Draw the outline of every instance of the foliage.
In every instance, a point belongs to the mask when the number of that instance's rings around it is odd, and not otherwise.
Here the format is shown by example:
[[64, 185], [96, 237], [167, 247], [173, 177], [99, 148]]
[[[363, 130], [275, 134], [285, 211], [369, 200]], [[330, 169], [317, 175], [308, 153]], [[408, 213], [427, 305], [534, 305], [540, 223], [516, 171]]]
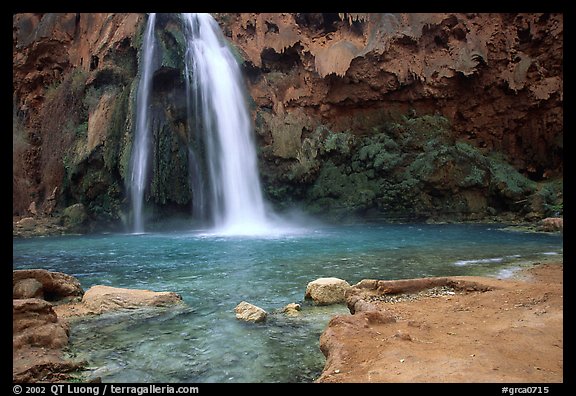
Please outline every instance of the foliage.
[[544, 215], [550, 217], [557, 217], [563, 215], [563, 182], [561, 178], [556, 180], [553, 180], [542, 183], [538, 191], [534, 194], [535, 198], [541, 201], [543, 207]]
[[172, 202], [183, 205], [189, 203], [191, 199], [191, 192], [190, 183], [188, 175], [188, 158], [187, 147], [179, 143], [177, 133], [171, 129], [168, 124], [164, 123], [159, 128], [154, 130], [154, 137], [155, 143], [153, 166], [153, 174], [150, 189], [150, 195], [156, 203], [163, 205]]
[[112, 112], [108, 129], [107, 137], [104, 143], [103, 157], [105, 166], [109, 171], [119, 171], [118, 166], [119, 168], [118, 160], [119, 161], [123, 137], [127, 131], [128, 107], [129, 107], [130, 91], [129, 87], [123, 87], [122, 91], [117, 95]]
[[510, 200], [519, 200], [524, 198], [535, 190], [537, 184], [521, 174], [507, 162], [505, 162], [501, 156], [496, 154], [492, 154], [488, 156], [490, 166], [491, 184], [490, 186], [491, 192]]
[[[60, 84], [54, 84], [47, 88], [45, 95], [45, 100], [40, 113], [41, 123], [40, 132], [42, 140], [42, 152], [40, 160], [41, 178], [42, 182], [40, 188], [50, 192], [55, 187], [67, 183], [74, 166], [74, 155], [75, 141], [79, 135], [84, 135], [87, 130], [87, 112], [83, 105], [83, 100], [87, 75], [82, 70], [78, 69], [70, 72], [64, 76]], [[67, 168], [64, 167], [63, 159], [67, 160]], [[65, 178], [65, 172], [69, 177]]]
[[[303, 151], [291, 169], [290, 188], [282, 188], [282, 184], [275, 184], [273, 198], [279, 200], [290, 200], [284, 194], [302, 196], [309, 211], [316, 213], [357, 213], [375, 209], [390, 215], [413, 218], [425, 218], [442, 213], [477, 216], [490, 215], [516, 207], [516, 202], [524, 200], [535, 192], [535, 183], [521, 174], [501, 156], [483, 153], [480, 149], [462, 141], [455, 141], [448, 121], [444, 116], [426, 115], [419, 117], [404, 117], [395, 122], [388, 122], [374, 128], [371, 135], [356, 136], [349, 132], [334, 133], [324, 126], [319, 127], [303, 141]], [[550, 210], [559, 209], [558, 200], [552, 200], [551, 195], [542, 190], [544, 204]]]

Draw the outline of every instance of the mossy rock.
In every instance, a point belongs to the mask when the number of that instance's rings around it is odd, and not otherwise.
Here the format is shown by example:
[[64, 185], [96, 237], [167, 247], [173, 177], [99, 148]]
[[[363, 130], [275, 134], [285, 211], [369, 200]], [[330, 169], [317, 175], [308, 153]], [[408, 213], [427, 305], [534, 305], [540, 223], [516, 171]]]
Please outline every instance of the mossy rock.
[[64, 226], [69, 229], [73, 231], [77, 231], [81, 229], [85, 226], [88, 219], [88, 214], [85, 207], [82, 203], [78, 203], [68, 207], [63, 210], [62, 217], [62, 221]]

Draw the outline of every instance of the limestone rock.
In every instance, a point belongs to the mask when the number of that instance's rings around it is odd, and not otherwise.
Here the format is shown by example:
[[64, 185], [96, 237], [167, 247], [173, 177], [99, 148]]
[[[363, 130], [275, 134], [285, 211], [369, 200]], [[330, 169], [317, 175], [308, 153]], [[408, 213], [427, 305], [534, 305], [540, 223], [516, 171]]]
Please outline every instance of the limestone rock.
[[134, 309], [144, 307], [163, 307], [181, 303], [182, 299], [180, 295], [174, 292], [156, 292], [147, 290], [119, 288], [101, 285], [95, 285], [85, 292], [81, 304], [90, 314], [100, 314], [105, 312], [126, 309]]
[[64, 209], [62, 217], [64, 226], [69, 229], [74, 230], [80, 230], [81, 228], [88, 218], [88, 214], [84, 205], [80, 203], [78, 203], [68, 207]]
[[69, 381], [69, 372], [77, 370], [84, 366], [85, 362], [68, 359], [63, 356], [63, 349], [68, 345], [69, 329], [68, 323], [64, 320], [60, 320], [52, 304], [48, 300], [62, 302], [81, 296], [83, 291], [78, 280], [70, 275], [38, 269], [13, 271], [13, 382], [18, 383]]
[[39, 297], [43, 298], [49, 301], [60, 301], [71, 300], [82, 296], [84, 292], [78, 279], [70, 275], [59, 272], [54, 272], [41, 269], [32, 269], [28, 270], [13, 270], [13, 298], [18, 299], [22, 298]]
[[13, 299], [13, 382], [18, 383], [45, 382], [61, 382], [70, 380], [68, 373], [79, 369], [84, 366], [86, 362], [65, 359], [62, 352], [63, 348], [68, 344], [69, 328], [67, 322], [58, 319], [51, 303], [37, 298], [30, 298], [26, 299]]
[[290, 316], [295, 316], [299, 315], [301, 308], [300, 304], [294, 303], [289, 303], [283, 308], [282, 312]]
[[344, 280], [337, 278], [332, 277], [328, 278], [320, 278], [307, 284], [305, 295], [305, 299], [312, 299], [316, 305], [327, 305], [341, 303], [345, 303], [345, 292], [351, 287], [349, 283]]
[[43, 287], [42, 283], [32, 278], [27, 278], [29, 279], [24, 279], [18, 282], [13, 285], [13, 298], [19, 299], [34, 298], [44, 299]]
[[52, 304], [44, 300], [36, 298], [31, 298], [27, 299], [13, 299], [13, 349], [18, 349], [29, 346], [33, 347], [52, 348], [61, 348], [68, 344], [68, 326], [58, 321], [57, 316], [52, 307]]
[[540, 223], [540, 229], [543, 231], [550, 232], [554, 232], [563, 231], [563, 218], [554, 218], [550, 217], [548, 218], [544, 218]]
[[256, 323], [265, 321], [267, 316], [267, 312], [261, 308], [249, 303], [245, 301], [241, 301], [234, 309], [237, 319]]

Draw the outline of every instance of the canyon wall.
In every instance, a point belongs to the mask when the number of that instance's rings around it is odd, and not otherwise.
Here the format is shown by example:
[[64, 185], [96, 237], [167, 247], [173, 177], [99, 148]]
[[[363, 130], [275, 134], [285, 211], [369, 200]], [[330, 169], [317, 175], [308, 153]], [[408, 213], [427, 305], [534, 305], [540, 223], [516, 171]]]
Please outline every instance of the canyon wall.
[[[298, 207], [316, 215], [340, 220], [352, 216], [416, 220], [534, 219], [562, 212], [563, 142], [563, 15], [559, 14], [345, 14], [318, 13], [232, 14], [215, 14], [245, 74], [258, 146], [260, 171], [267, 198], [278, 210]], [[144, 14], [15, 14], [13, 20], [14, 89], [13, 134], [13, 216], [58, 215], [64, 208], [81, 203], [87, 224], [111, 225], [121, 223], [129, 208], [126, 190], [131, 147], [142, 29], [146, 18]], [[178, 14], [160, 14], [155, 31], [161, 47], [153, 76], [154, 146], [147, 203], [152, 218], [169, 214], [190, 215], [193, 198], [187, 166], [187, 146], [194, 143], [187, 134], [183, 70], [184, 44]]]

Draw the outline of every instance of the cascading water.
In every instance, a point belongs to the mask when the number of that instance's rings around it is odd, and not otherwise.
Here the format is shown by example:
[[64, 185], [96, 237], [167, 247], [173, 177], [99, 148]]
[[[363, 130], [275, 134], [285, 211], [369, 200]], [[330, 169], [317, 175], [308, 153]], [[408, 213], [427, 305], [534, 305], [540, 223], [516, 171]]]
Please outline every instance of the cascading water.
[[146, 187], [149, 160], [150, 142], [150, 113], [149, 109], [150, 91], [152, 78], [151, 73], [155, 47], [154, 27], [156, 14], [151, 12], [148, 17], [147, 25], [142, 44], [142, 63], [140, 79], [137, 95], [136, 113], [136, 125], [135, 138], [131, 160], [131, 171], [130, 184], [132, 211], [133, 227], [133, 233], [144, 233], [143, 207], [145, 187]]
[[[202, 129], [201, 139], [204, 146], [206, 172], [209, 177], [207, 191], [195, 191], [195, 209], [199, 210], [209, 206], [216, 230], [219, 234], [259, 234], [266, 233], [269, 227], [257, 166], [257, 157], [252, 134], [252, 126], [247, 109], [242, 77], [238, 64], [228, 47], [217, 23], [210, 14], [183, 13], [184, 28], [187, 41], [187, 46], [185, 62], [186, 66], [189, 108], [195, 108], [196, 126]], [[195, 167], [195, 173], [200, 174], [195, 157], [191, 161]]]
[[[186, 39], [185, 72], [189, 133], [188, 161], [193, 199], [193, 217], [199, 221], [212, 220], [215, 232], [219, 234], [242, 235], [267, 234], [271, 229], [268, 210], [262, 194], [257, 165], [257, 156], [252, 134], [253, 129], [247, 108], [242, 76], [238, 65], [225, 40], [215, 19], [209, 14], [182, 13], [183, 28]], [[144, 220], [143, 211], [145, 191], [148, 181], [151, 141], [151, 115], [150, 107], [153, 66], [156, 45], [154, 31], [156, 14], [150, 12], [143, 38], [140, 75], [136, 107], [136, 126], [131, 163], [130, 186], [133, 233], [144, 233]]]

